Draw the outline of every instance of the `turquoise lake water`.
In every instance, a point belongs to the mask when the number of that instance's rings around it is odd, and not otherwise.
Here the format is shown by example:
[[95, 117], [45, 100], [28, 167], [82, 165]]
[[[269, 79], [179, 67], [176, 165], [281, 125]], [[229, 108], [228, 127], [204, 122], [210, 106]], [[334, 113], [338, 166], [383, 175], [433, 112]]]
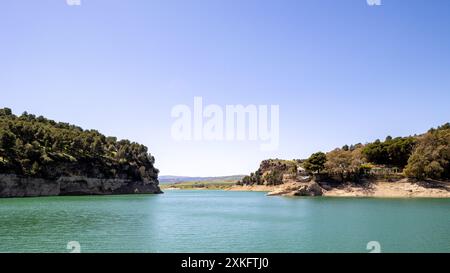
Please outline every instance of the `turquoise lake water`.
[[78, 241], [82, 252], [368, 252], [366, 248], [368, 241], [379, 241], [382, 252], [450, 252], [450, 199], [381, 199], [359, 198], [303, 198], [267, 197], [263, 192], [194, 191], [168, 191], [162, 195], [136, 195], [0, 199], [0, 252], [69, 252], [66, 248], [69, 241]]

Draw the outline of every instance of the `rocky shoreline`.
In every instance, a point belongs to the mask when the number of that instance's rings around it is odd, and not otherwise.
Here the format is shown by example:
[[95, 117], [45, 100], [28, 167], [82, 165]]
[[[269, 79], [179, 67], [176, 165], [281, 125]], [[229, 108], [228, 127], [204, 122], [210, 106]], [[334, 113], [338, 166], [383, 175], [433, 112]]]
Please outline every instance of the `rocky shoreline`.
[[314, 196], [337, 197], [367, 197], [390, 198], [414, 198], [418, 197], [425, 198], [450, 198], [450, 183], [442, 181], [433, 181], [435, 180], [414, 182], [406, 179], [403, 179], [395, 182], [381, 181], [366, 181], [365, 183], [357, 184], [348, 183], [343, 185], [334, 185], [330, 183], [313, 181], [305, 182], [290, 181], [277, 186], [255, 185], [234, 186], [227, 190], [234, 191], [256, 191], [267, 192], [267, 196]]
[[24, 177], [12, 174], [0, 174], [0, 198], [9, 197], [27, 197], [50, 196], [90, 195], [106, 195], [129, 194], [158, 194], [162, 192], [158, 185], [158, 181], [137, 181], [122, 179], [102, 179], [82, 177], [61, 177], [55, 180], [36, 178]]

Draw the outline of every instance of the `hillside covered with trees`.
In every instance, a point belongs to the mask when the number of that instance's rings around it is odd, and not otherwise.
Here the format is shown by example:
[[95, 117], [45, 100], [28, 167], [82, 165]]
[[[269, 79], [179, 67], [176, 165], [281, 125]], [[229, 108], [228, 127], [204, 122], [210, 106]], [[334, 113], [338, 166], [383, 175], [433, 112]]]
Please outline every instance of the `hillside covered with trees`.
[[273, 159], [263, 161], [256, 172], [243, 178], [238, 184], [249, 185], [274, 185], [281, 184], [286, 177], [313, 176], [340, 182], [358, 182], [363, 179], [378, 178], [390, 179], [407, 178], [414, 180], [424, 180], [428, 179], [443, 180], [450, 180], [450, 122], [436, 128], [432, 128], [427, 133], [413, 136], [393, 138], [389, 136], [383, 141], [379, 140], [365, 144], [345, 145], [341, 148], [337, 148], [327, 153], [319, 152], [312, 154], [308, 159], [300, 160], [285, 160]]
[[139, 181], [157, 181], [159, 171], [154, 167], [155, 159], [148, 151], [146, 146], [127, 140], [118, 140], [114, 137], [107, 137], [95, 130], [84, 130], [80, 127], [52, 120], [26, 113], [19, 116], [14, 115], [9, 108], [0, 109], [0, 174], [14, 174], [29, 177], [56, 179], [63, 176], [80, 176], [106, 179], [115, 178]]

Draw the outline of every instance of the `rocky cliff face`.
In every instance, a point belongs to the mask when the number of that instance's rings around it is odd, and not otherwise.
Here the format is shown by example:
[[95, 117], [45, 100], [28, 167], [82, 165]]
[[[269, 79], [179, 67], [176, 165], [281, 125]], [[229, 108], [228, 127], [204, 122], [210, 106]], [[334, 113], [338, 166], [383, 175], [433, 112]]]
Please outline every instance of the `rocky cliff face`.
[[47, 196], [70, 195], [100, 195], [123, 194], [135, 194], [162, 193], [158, 185], [158, 181], [153, 181], [147, 180], [141, 181], [137, 181], [122, 179], [101, 179], [82, 177], [62, 177], [56, 180], [36, 178], [23, 177], [15, 175], [6, 175], [2, 174], [0, 177], [0, 197], [28, 197]]
[[259, 168], [256, 172], [252, 173], [248, 176], [243, 177], [237, 184], [240, 185], [278, 185], [283, 184], [285, 179], [292, 179], [297, 177], [298, 173], [298, 169], [300, 162], [296, 160], [290, 160], [271, 159], [262, 161]]

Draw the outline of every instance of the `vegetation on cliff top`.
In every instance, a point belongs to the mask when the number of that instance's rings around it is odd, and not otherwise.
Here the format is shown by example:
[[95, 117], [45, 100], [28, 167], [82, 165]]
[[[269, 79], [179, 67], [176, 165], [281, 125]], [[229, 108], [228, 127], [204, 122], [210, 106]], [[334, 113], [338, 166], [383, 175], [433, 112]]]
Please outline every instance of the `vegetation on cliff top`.
[[431, 129], [425, 134], [414, 136], [393, 138], [389, 136], [383, 141], [377, 140], [371, 143], [364, 144], [348, 145], [333, 150], [325, 154], [321, 152], [315, 153], [305, 160], [285, 160], [273, 159], [263, 161], [256, 172], [242, 179], [238, 184], [259, 184], [274, 185], [282, 183], [285, 176], [291, 177], [303, 174], [311, 174], [325, 176], [341, 182], [348, 181], [359, 181], [365, 177], [383, 176], [388, 178], [397, 177], [407, 177], [415, 179], [434, 179], [443, 180], [450, 179], [450, 122], [435, 129]]
[[37, 117], [26, 112], [19, 116], [14, 115], [9, 108], [0, 109], [0, 173], [7, 174], [14, 174], [35, 177], [54, 179], [63, 176], [83, 176], [95, 178], [116, 178], [140, 181], [151, 180], [156, 180], [159, 172], [154, 166], [155, 159], [145, 146], [128, 140], [118, 140], [114, 137], [107, 137], [95, 130], [84, 130], [80, 127], [47, 119], [41, 116]]

